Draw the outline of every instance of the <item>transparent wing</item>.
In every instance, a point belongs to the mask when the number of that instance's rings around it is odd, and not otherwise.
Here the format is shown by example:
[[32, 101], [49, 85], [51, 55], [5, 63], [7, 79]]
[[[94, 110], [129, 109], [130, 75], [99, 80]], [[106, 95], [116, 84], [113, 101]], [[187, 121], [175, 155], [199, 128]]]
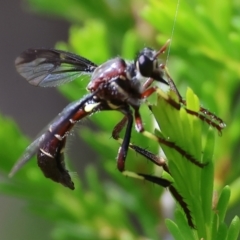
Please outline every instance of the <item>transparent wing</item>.
[[29, 49], [24, 51], [20, 56], [16, 58], [15, 62], [16, 68], [20, 75], [24, 77], [29, 83], [35, 86], [48, 87], [52, 87], [72, 81], [78, 77], [83, 74], [90, 74], [96, 69], [97, 65], [87, 59], [77, 55], [67, 52], [59, 50], [51, 49]]
[[11, 177], [26, 163], [35, 155], [39, 147], [39, 144], [43, 141], [44, 135], [44, 134], [34, 140], [26, 149], [24, 153], [15, 164], [11, 170], [9, 174], [9, 177]]

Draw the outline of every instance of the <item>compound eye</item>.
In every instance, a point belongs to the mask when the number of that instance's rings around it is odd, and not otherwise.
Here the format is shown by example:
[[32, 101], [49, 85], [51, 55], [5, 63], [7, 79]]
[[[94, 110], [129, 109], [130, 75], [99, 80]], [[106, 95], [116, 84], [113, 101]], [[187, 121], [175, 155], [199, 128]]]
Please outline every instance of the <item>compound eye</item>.
[[138, 59], [138, 69], [140, 72], [142, 76], [147, 77], [151, 77], [151, 75], [154, 69], [152, 68], [154, 68], [153, 64], [154, 66], [154, 61], [150, 59], [146, 56], [145, 55], [141, 55]]

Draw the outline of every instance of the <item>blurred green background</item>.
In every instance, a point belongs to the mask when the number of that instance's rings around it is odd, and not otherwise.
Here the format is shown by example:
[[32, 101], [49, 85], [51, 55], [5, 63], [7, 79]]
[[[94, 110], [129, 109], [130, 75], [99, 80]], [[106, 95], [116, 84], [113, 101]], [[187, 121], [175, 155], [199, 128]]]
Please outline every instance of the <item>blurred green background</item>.
[[[99, 64], [116, 55], [129, 59], [133, 59], [137, 51], [145, 46], [149, 46], [158, 49], [167, 39], [172, 38], [167, 65], [171, 75], [183, 94], [189, 85], [198, 96], [203, 106], [222, 118], [226, 122], [227, 126], [222, 135], [216, 138], [214, 159], [215, 163], [215, 182], [216, 196], [219, 189], [228, 184], [232, 191], [227, 218], [232, 219], [236, 212], [240, 213], [240, 166], [239, 162], [240, 146], [240, 109], [239, 105], [240, 91], [240, 5], [239, 1], [212, 1], [200, 0], [192, 1], [184, 0], [180, 2], [177, 16], [175, 20], [177, 1], [156, 0], [142, 1], [126, 1], [42, 0], [22, 1], [25, 14], [33, 13], [42, 18], [55, 18], [61, 21], [65, 30], [69, 27], [68, 41], [57, 41], [56, 46], [81, 55]], [[69, 162], [69, 168], [79, 175], [74, 180], [77, 189], [73, 192], [44, 178], [34, 160], [27, 164], [11, 181], [6, 177], [13, 165], [30, 141], [21, 132], [13, 119], [1, 115], [0, 143], [1, 141], [0, 162], [1, 177], [0, 188], [1, 194], [13, 198], [20, 198], [27, 216], [25, 226], [31, 226], [28, 231], [37, 239], [52, 239], [167, 239], [168, 234], [164, 225], [163, 210], [159, 202], [163, 190], [149, 184], [122, 177], [116, 170], [115, 159], [119, 145], [111, 139], [111, 130], [120, 117], [119, 113], [100, 113], [81, 124], [74, 135], [80, 135], [91, 147], [81, 149], [73, 144], [76, 138], [70, 139], [69, 153], [75, 148], [78, 154], [74, 161]], [[80, 79], [58, 89], [69, 100], [80, 99], [86, 92], [85, 87], [88, 80]], [[130, 152], [128, 164], [130, 169], [148, 169], [149, 172], [154, 171], [151, 165]], [[37, 96], [43, 98], [41, 106], [36, 107], [39, 119], [43, 117], [47, 124], [54, 116], [46, 120], [44, 109], [48, 103], [44, 101], [44, 91], [51, 96], [53, 90], [43, 89]], [[133, 142], [157, 152], [157, 146], [138, 134], [133, 134]], [[24, 119], [29, 123], [29, 127], [38, 131], [44, 124], [37, 128], [31, 117], [34, 113], [30, 112]], [[9, 231], [21, 231], [18, 226], [11, 226], [11, 218], [15, 218], [14, 214], [8, 218]], [[24, 108], [12, 94], [8, 96], [4, 93], [6, 97], [5, 101], [11, 96], [19, 109]], [[22, 27], [16, 24], [13, 38], [17, 38]], [[32, 218], [41, 219], [38, 226], [33, 228]], [[144, 119], [147, 128], [151, 127], [150, 119]], [[28, 47], [54, 47], [52, 46], [38, 46], [33, 42]], [[97, 154], [85, 155], [87, 149]], [[28, 31], [26, 38], [35, 33]], [[150, 115], [145, 108], [145, 117]], [[25, 49], [16, 50], [16, 57], [20, 51]], [[26, 88], [28, 84], [21, 79]], [[26, 104], [35, 104], [25, 100]], [[36, 30], [41, 26], [35, 25]], [[28, 93], [23, 97], [27, 99]], [[26, 239], [26, 235], [21, 239]]]

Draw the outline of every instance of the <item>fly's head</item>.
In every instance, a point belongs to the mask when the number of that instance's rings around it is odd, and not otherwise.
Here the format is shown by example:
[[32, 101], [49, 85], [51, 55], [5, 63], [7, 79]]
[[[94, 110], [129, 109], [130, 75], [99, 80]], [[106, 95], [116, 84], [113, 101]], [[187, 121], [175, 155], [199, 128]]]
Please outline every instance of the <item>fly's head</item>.
[[163, 67], [162, 69], [161, 66], [158, 56], [163, 52], [162, 48], [160, 51], [156, 51], [150, 48], [145, 48], [139, 52], [135, 59], [134, 64], [136, 69], [140, 76], [147, 78], [151, 78], [155, 80], [156, 81], [161, 82], [168, 85], [168, 83], [167, 81], [163, 79], [164, 73]]
[[156, 53], [157, 52], [150, 48], [145, 48], [139, 52], [135, 60], [135, 64], [136, 68], [142, 76], [147, 77], [151, 77], [153, 72], [157, 70], [158, 68], [158, 59], [155, 57]]

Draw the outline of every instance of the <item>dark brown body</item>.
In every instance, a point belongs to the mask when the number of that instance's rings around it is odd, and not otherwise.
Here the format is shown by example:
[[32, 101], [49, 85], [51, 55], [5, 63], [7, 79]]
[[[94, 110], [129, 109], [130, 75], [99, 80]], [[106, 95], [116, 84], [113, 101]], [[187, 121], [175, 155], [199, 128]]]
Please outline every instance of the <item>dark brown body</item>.
[[139, 108], [141, 100], [140, 84], [136, 84], [133, 80], [129, 80], [126, 73], [127, 65], [123, 59], [119, 58], [110, 60], [96, 68], [92, 75], [91, 80], [87, 88], [90, 91], [95, 94], [86, 97], [77, 104], [70, 104], [66, 109], [62, 117], [59, 117], [54, 123], [50, 124], [47, 131], [44, 135], [44, 140], [39, 144], [39, 148], [37, 153], [38, 165], [41, 169], [46, 177], [58, 182], [71, 189], [74, 189], [74, 185], [68, 172], [65, 167], [64, 160], [64, 149], [66, 142], [67, 135], [74, 125], [81, 119], [90, 114], [95, 110], [112, 110], [124, 111], [130, 105], [135, 108]]
[[69, 188], [73, 190], [74, 188], [74, 184], [72, 181], [68, 171], [65, 167], [64, 157], [64, 153], [67, 136], [77, 121], [85, 116], [89, 115], [89, 112], [84, 111], [84, 106], [93, 102], [86, 97], [85, 99], [78, 101], [67, 106], [60, 116], [53, 123], [49, 125], [48, 129], [42, 137], [43, 139], [40, 141], [39, 146], [37, 153], [38, 165], [41, 169], [46, 177], [51, 179], [56, 182], [60, 183]]

